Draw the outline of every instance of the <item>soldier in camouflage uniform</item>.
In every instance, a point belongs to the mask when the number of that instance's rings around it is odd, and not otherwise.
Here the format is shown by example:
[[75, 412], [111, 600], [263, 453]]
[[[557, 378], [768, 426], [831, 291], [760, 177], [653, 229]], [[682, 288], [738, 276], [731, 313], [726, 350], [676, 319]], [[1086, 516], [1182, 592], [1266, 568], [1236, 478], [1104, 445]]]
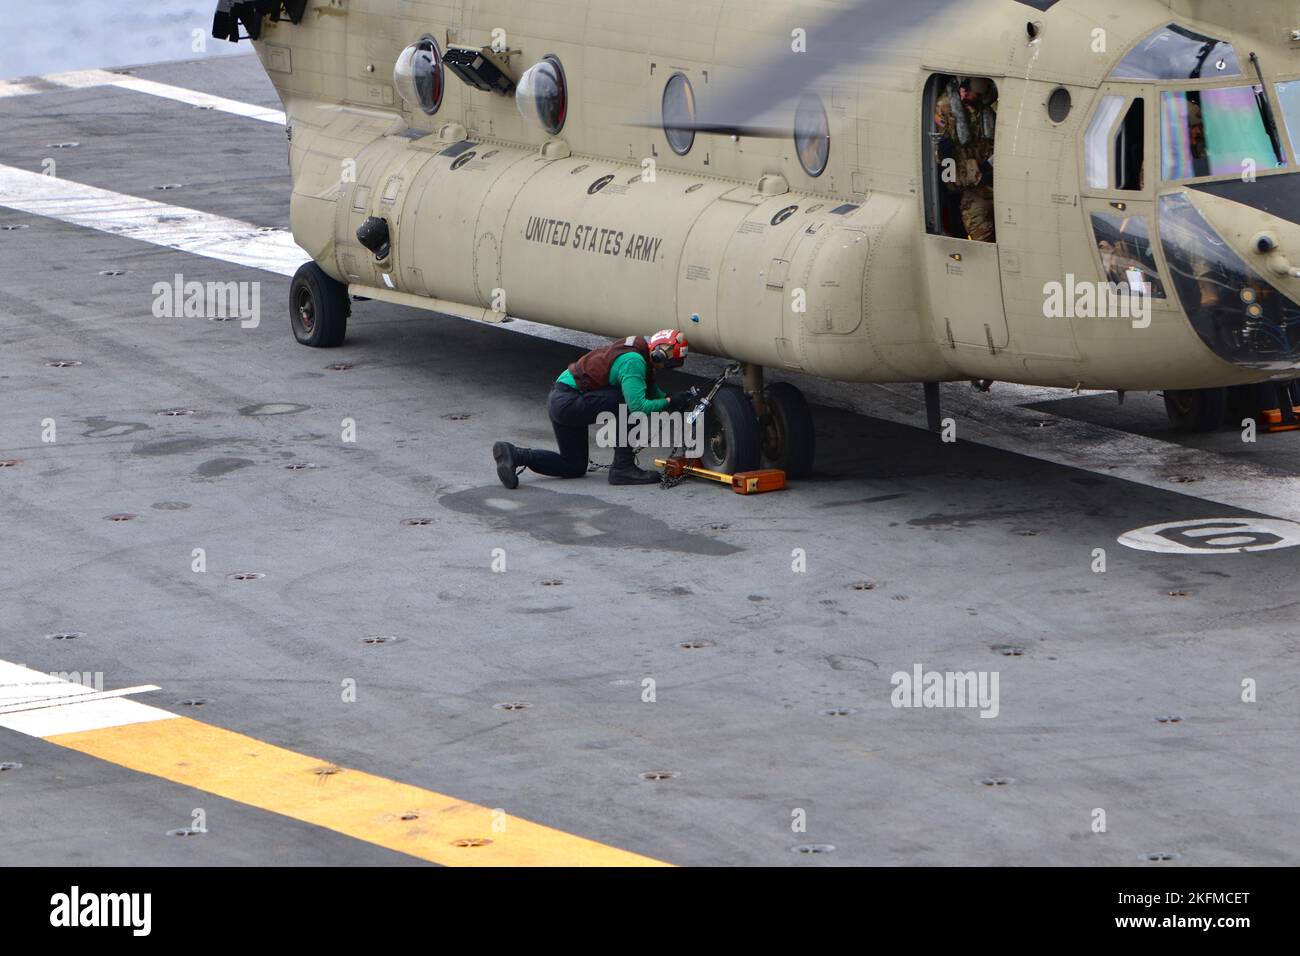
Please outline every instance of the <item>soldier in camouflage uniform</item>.
[[940, 96], [935, 119], [936, 127], [941, 133], [939, 156], [943, 180], [950, 192], [959, 194], [962, 225], [968, 238], [975, 241], [996, 242], [994, 211], [993, 170], [994, 140], [996, 129], [996, 97], [990, 80], [977, 78], [959, 82], [955, 79], [950, 81], [946, 93]]

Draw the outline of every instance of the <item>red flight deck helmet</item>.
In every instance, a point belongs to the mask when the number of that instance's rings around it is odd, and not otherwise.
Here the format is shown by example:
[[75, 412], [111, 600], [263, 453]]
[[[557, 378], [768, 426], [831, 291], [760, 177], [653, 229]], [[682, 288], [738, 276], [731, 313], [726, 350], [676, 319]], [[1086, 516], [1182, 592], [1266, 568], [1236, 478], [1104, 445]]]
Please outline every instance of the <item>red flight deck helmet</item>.
[[648, 338], [647, 342], [652, 362], [657, 366], [672, 369], [681, 368], [689, 352], [689, 344], [684, 334], [677, 330], [663, 330]]

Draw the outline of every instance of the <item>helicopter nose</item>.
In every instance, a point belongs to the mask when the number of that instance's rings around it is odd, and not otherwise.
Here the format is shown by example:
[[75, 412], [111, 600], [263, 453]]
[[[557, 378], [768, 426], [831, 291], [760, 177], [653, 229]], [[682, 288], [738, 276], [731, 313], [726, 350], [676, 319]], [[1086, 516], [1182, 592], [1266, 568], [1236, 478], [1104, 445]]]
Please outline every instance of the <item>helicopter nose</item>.
[[1253, 182], [1234, 181], [1194, 187], [1160, 198], [1160, 235], [1175, 287], [1184, 310], [1200, 338], [1221, 357], [1239, 366], [1282, 374], [1300, 370], [1300, 175], [1265, 176]]
[[1250, 180], [1236, 180], [1198, 185], [1193, 187], [1196, 192], [1260, 211], [1270, 216], [1300, 226], [1300, 172], [1262, 177]]
[[[1206, 184], [1194, 187], [1192, 200], [1215, 225], [1220, 235], [1270, 280], [1278, 281], [1285, 291], [1289, 280], [1300, 280], [1300, 174], [1284, 174], [1255, 179]], [[1293, 300], [1297, 291], [1293, 287], [1290, 291]]]

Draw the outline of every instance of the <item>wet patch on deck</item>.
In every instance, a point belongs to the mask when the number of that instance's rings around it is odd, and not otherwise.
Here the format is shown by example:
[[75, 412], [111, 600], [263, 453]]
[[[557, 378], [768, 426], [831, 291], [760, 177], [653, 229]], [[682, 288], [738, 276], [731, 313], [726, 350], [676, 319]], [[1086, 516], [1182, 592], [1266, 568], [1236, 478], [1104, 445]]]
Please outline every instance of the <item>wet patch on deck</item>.
[[724, 556], [740, 553], [743, 549], [706, 536], [680, 531], [629, 506], [613, 504], [590, 495], [561, 493], [539, 488], [522, 488], [513, 492], [495, 486], [486, 488], [476, 488], [443, 496], [438, 501], [450, 510], [484, 519], [500, 530], [523, 532], [541, 540], [559, 544], [621, 549], [639, 549], [711, 556]]
[[254, 465], [253, 461], [248, 459], [224, 457], [210, 460], [205, 462], [198, 467], [196, 474], [201, 477], [208, 478], [219, 477]]

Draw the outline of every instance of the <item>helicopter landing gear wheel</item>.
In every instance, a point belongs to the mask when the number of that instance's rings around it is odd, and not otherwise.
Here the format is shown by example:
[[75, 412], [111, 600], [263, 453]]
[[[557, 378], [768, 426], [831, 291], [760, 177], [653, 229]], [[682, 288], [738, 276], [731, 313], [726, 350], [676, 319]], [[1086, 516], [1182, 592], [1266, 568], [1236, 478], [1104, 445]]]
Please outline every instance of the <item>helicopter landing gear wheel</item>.
[[292, 282], [290, 292], [290, 316], [293, 333], [298, 343], [315, 348], [332, 348], [342, 345], [346, 335], [347, 321], [351, 310], [347, 287], [331, 277], [313, 261], [300, 266]]
[[1165, 396], [1165, 405], [1171, 424], [1180, 431], [1206, 433], [1218, 430], [1222, 427], [1228, 408], [1228, 390], [1224, 388], [1184, 391], [1166, 391]]
[[780, 469], [791, 479], [805, 478], [812, 472], [815, 455], [815, 440], [813, 419], [808, 403], [800, 390], [790, 383], [777, 382], [768, 386], [764, 392], [766, 411], [759, 419], [762, 436], [762, 462], [764, 467]]
[[1263, 411], [1279, 406], [1279, 397], [1286, 387], [1270, 384], [1260, 384], [1234, 387], [1227, 389], [1227, 425], [1234, 428], [1247, 419], [1259, 420]]
[[729, 474], [755, 470], [759, 467], [762, 445], [758, 421], [751, 404], [740, 389], [732, 386], [725, 386], [719, 390], [704, 416], [704, 446], [702, 458], [703, 467], [708, 470]]

